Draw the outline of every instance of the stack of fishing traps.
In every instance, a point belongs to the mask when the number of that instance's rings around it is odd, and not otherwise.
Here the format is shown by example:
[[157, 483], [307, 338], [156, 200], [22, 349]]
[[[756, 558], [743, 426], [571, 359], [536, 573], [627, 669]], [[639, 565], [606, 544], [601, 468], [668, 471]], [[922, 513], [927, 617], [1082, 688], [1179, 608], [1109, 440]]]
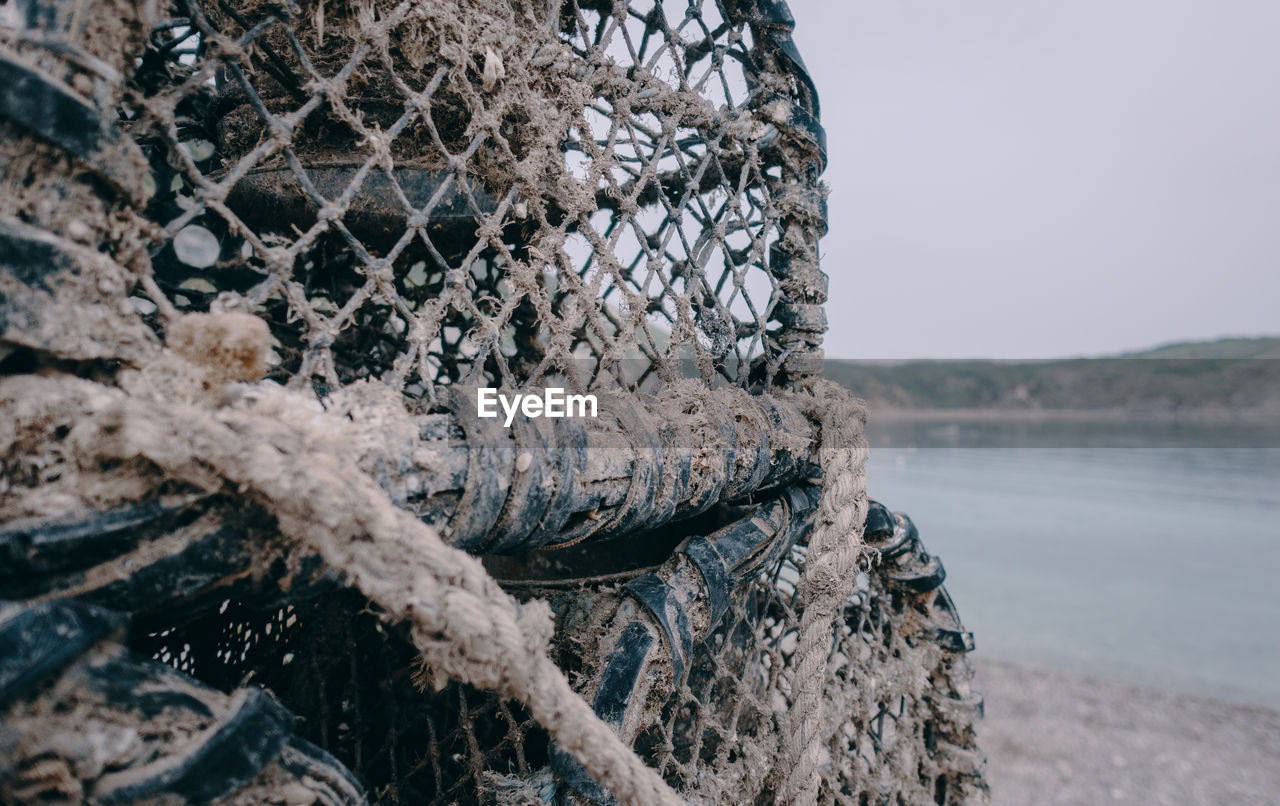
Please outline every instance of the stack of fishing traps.
[[[815, 90], [790, 36], [794, 23], [783, 0], [419, 0], [186, 0], [170, 3], [9, 0], [4, 63], [66, 84], [131, 140], [144, 200], [128, 200], [94, 165], [66, 176], [122, 200], [92, 228], [98, 250], [124, 267], [127, 303], [105, 320], [142, 347], [80, 355], [38, 328], [5, 330], [3, 405], [16, 406], [18, 373], [63, 372], [114, 390], [113, 374], [152, 359], [162, 339], [182, 353], [177, 323], [238, 314], [265, 321], [271, 345], [253, 379], [229, 372], [228, 401], [290, 394], [369, 426], [358, 462], [400, 507], [435, 528], [449, 545], [473, 554], [520, 603], [548, 602], [556, 625], [550, 652], [577, 692], [672, 789], [689, 802], [766, 804], [783, 800], [797, 750], [791, 722], [806, 565], [822, 495], [822, 428], [810, 394], [820, 369], [827, 282], [816, 261], [827, 218], [820, 178], [827, 154]], [[26, 459], [15, 436], [2, 457], [13, 478], [1, 492], [0, 640], [38, 656], [13, 625], [63, 619], [65, 635], [113, 635], [116, 614], [132, 620], [124, 642], [134, 670], [153, 659], [181, 671], [212, 699], [261, 687], [295, 734], [269, 770], [327, 781], [316, 802], [421, 803], [611, 803], [613, 798], [519, 701], [455, 680], [423, 661], [409, 629], [360, 592], [346, 569], [275, 544], [275, 512], [258, 500], [167, 481], [132, 500], [39, 513], [24, 500], [50, 500], [60, 477]], [[870, 504], [863, 553], [834, 621], [825, 670], [817, 801], [846, 804], [973, 803], [986, 796], [972, 725], [982, 712], [965, 655], [973, 647], [943, 586], [942, 565], [925, 551], [909, 518]], [[65, 790], [103, 801], [111, 769], [54, 776], [40, 754], [21, 759], [13, 726], [37, 719], [39, 691], [0, 664], [1, 794], [48, 797]], [[476, 387], [516, 392], [555, 387], [600, 398], [600, 418], [502, 422], [476, 417]], [[241, 780], [181, 796], [259, 802]], [[93, 41], [105, 29], [83, 21], [106, 12], [120, 19], [119, 42]], [[56, 456], [72, 453], [72, 421], [44, 436]], [[136, 45], [136, 56], [116, 71], [95, 55]], [[123, 580], [106, 572], [135, 556], [154, 564]], [[26, 227], [54, 228], [20, 206], [0, 211]], [[92, 93], [65, 77], [92, 72]], [[143, 248], [118, 248], [122, 226]]]

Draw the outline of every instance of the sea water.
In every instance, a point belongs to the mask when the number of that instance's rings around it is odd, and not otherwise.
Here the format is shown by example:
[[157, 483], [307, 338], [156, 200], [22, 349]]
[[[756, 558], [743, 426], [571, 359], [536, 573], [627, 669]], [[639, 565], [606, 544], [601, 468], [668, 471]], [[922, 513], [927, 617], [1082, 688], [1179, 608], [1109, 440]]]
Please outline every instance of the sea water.
[[975, 632], [979, 653], [1106, 675], [1280, 708], [1280, 426], [1200, 426], [1166, 423], [873, 421], [869, 487], [872, 497], [913, 517], [928, 549], [945, 561], [948, 587], [968, 628]]

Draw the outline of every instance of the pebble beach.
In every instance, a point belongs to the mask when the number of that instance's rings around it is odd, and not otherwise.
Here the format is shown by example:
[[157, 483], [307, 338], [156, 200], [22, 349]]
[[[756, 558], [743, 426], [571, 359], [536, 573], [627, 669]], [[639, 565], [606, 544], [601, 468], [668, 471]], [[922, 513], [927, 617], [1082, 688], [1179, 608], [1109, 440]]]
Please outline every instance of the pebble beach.
[[1275, 806], [1280, 803], [1280, 712], [1129, 683], [975, 656], [976, 688], [984, 694], [987, 714], [979, 727], [979, 741], [987, 756], [993, 806], [1133, 804], [1143, 806]]

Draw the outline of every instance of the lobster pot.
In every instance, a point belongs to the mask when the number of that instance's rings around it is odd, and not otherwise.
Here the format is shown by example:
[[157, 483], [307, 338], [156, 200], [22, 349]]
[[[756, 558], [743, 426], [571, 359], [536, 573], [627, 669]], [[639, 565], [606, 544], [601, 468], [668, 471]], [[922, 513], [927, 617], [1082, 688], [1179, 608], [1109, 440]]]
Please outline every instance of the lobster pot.
[[[0, 139], [47, 177], [41, 233], [76, 230], [60, 217], [95, 205], [83, 246], [112, 259], [120, 278], [92, 303], [125, 321], [98, 333], [94, 370], [0, 386], [0, 410], [20, 414], [1, 459], [0, 513], [22, 512], [21, 527], [0, 523], [0, 548], [35, 568], [29, 575], [0, 569], [0, 600], [47, 601], [62, 595], [133, 617], [127, 649], [173, 667], [238, 703], [245, 687], [265, 688], [289, 713], [309, 770], [328, 769], [335, 793], [362, 790], [371, 803], [614, 803], [613, 795], [533, 717], [534, 702], [461, 682], [427, 663], [422, 626], [369, 590], [403, 573], [404, 588], [477, 558], [491, 577], [465, 591], [523, 613], [552, 612], [551, 658], [577, 694], [666, 785], [689, 802], [770, 804], [794, 797], [801, 761], [821, 804], [967, 803], [986, 794], [972, 727], [983, 701], [969, 689], [971, 643], [942, 584], [944, 573], [907, 518], [867, 502], [858, 464], [844, 514], [866, 515], [866, 551], [832, 580], [814, 535], [832, 533], [830, 461], [866, 452], [855, 405], [840, 422], [818, 404], [827, 281], [817, 262], [827, 222], [821, 175], [827, 158], [817, 94], [791, 36], [795, 21], [783, 0], [177, 0], [154, 3], [106, 2], [122, 29], [76, 28], [95, 60], [40, 62], [107, 116], [134, 164], [134, 187], [52, 146]], [[599, 399], [599, 416], [512, 424], [478, 416], [477, 388], [513, 394], [555, 389]], [[346, 481], [297, 498], [247, 460]], [[386, 509], [350, 516], [370, 533], [321, 551], [329, 527], [376, 498]], [[817, 578], [840, 587], [830, 619], [812, 617]], [[33, 362], [64, 371], [68, 356], [32, 338]], [[216, 377], [196, 365], [212, 356], [240, 362]], [[56, 541], [84, 548], [74, 559], [38, 553]], [[82, 76], [86, 64], [120, 74], [117, 84]], [[94, 4], [31, 1], [21, 7], [83, 10]], [[57, 317], [54, 303], [32, 296], [31, 310]], [[426, 522], [431, 540], [396, 543]], [[33, 221], [31, 210], [0, 208], [9, 218]], [[430, 542], [440, 564], [412, 554]], [[831, 637], [806, 643], [816, 620]]]

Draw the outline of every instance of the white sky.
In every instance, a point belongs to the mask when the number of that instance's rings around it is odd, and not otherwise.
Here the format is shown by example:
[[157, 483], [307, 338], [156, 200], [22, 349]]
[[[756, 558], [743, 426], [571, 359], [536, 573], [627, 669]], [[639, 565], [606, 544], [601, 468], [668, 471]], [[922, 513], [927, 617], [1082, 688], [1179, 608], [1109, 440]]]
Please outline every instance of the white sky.
[[1280, 333], [1280, 0], [791, 0], [798, 45], [818, 85], [830, 148], [831, 232], [823, 242], [823, 268], [831, 277], [827, 355], [848, 358], [957, 357], [1049, 357], [1113, 352], [1176, 340]]

